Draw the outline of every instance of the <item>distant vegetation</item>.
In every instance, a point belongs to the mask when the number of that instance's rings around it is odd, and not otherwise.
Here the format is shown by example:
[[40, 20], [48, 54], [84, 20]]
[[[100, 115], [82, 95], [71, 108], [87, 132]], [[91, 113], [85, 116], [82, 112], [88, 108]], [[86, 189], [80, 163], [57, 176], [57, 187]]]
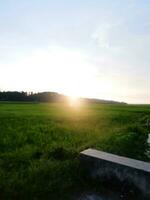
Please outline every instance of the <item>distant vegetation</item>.
[[[37, 199], [66, 200], [74, 199], [73, 197], [82, 192], [97, 188], [91, 181], [85, 180], [84, 173], [80, 165], [79, 158], [79, 152], [87, 148], [95, 148], [109, 152], [142, 160], [150, 161], [145, 154], [147, 146], [146, 140], [149, 132], [148, 128], [144, 124], [150, 117], [150, 106], [117, 105], [91, 104], [84, 104], [78, 109], [72, 107], [66, 104], [60, 103], [16, 103], [6, 103], [0, 103], [0, 199]], [[139, 194], [135, 193], [135, 200], [139, 199]], [[102, 187], [98, 183], [98, 190], [102, 191]], [[131, 198], [125, 198], [132, 200], [134, 195], [131, 192]], [[119, 185], [120, 190], [123, 190], [123, 186]]]
[[[57, 92], [45, 92], [37, 93], [29, 92], [31, 93], [24, 92], [12, 91], [9, 91], [5, 92], [0, 92], [0, 101], [19, 101], [36, 102], [51, 102], [55, 103], [62, 102], [66, 102], [68, 101], [68, 97], [64, 95], [56, 93]], [[84, 102], [95, 103], [112, 104], [125, 104], [124, 102], [120, 102], [109, 100], [94, 99], [86, 98], [80, 98], [80, 101]]]

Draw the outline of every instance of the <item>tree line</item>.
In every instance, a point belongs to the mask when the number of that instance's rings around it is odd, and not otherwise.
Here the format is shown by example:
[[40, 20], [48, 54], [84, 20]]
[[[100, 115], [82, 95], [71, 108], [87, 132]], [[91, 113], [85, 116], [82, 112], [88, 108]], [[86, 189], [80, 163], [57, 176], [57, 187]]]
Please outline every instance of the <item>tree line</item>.
[[[29, 92], [31, 93], [26, 92], [10, 91], [4, 91], [0, 92], [0, 101], [16, 101], [33, 102], [66, 102], [68, 101], [68, 97], [64, 95], [54, 92], [41, 92], [37, 93]], [[111, 100], [92, 99], [88, 98], [80, 98], [80, 102], [81, 101], [85, 103], [95, 103], [112, 104], [126, 104], [123, 102], [119, 102]]]
[[37, 93], [29, 92], [31, 93], [24, 92], [12, 91], [9, 91], [5, 92], [0, 92], [0, 101], [26, 101], [33, 102], [31, 101], [36, 102], [53, 102], [64, 101], [66, 100], [66, 96], [53, 92], [45, 92]]

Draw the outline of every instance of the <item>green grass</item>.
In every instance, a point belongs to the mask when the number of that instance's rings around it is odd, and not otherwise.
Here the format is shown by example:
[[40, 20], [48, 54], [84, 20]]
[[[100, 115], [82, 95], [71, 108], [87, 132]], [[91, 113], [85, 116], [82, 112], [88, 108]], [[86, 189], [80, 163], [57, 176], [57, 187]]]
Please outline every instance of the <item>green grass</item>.
[[107, 105], [95, 104], [83, 105], [79, 108], [73, 107], [63, 104], [48, 104], [16, 103], [0, 103], [0, 199], [40, 199], [65, 200], [70, 199], [76, 194], [90, 186], [85, 183], [82, 177], [82, 173], [79, 162], [79, 152], [90, 147], [142, 160], [150, 161], [145, 155], [146, 143], [148, 129], [142, 125], [150, 118], [150, 106], [116, 105]]

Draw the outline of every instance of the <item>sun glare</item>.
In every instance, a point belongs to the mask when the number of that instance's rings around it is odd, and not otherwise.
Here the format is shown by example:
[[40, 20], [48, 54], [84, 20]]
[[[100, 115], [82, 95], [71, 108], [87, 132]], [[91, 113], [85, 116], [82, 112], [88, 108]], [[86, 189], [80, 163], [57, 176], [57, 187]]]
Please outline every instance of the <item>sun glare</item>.
[[80, 105], [80, 101], [79, 97], [75, 96], [68, 96], [70, 106], [77, 107]]
[[[37, 49], [31, 54], [26, 57], [22, 58], [18, 63], [15, 63], [13, 69], [12, 73], [10, 68], [10, 74], [7, 73], [8, 81], [14, 83], [16, 89], [21, 90], [37, 92], [44, 91], [54, 91], [70, 96], [70, 101], [72, 105], [79, 105], [79, 97], [88, 97], [90, 98], [95, 97], [99, 97], [99, 93], [101, 98], [105, 98], [107, 94], [112, 92], [112, 85], [109, 77], [109, 81], [108, 78], [103, 76], [98, 77], [99, 72], [96, 67], [91, 64], [86, 56], [81, 52], [77, 50], [61, 48], [61, 47], [52, 46], [46, 49]], [[13, 80], [11, 75], [15, 71], [17, 75], [18, 72], [24, 75], [22, 76], [18, 76]], [[21, 69], [20, 66], [25, 66]], [[28, 82], [26, 78], [26, 77], [28, 77]], [[20, 83], [18, 86], [18, 82]]]

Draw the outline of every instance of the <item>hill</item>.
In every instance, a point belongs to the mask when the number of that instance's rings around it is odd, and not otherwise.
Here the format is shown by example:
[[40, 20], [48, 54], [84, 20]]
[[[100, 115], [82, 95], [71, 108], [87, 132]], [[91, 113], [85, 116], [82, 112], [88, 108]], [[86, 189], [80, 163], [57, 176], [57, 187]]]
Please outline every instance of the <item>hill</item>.
[[[67, 102], [68, 100], [68, 96], [54, 92], [43, 92], [35, 93], [31, 92], [29, 93], [25, 92], [11, 91], [2, 91], [4, 92], [0, 92], [0, 101], [21, 101], [38, 102]], [[121, 102], [119, 102], [111, 100], [105, 100], [92, 98], [80, 98], [79, 97], [80, 101], [88, 103], [94, 103], [111, 104], [125, 104], [127, 103]]]

